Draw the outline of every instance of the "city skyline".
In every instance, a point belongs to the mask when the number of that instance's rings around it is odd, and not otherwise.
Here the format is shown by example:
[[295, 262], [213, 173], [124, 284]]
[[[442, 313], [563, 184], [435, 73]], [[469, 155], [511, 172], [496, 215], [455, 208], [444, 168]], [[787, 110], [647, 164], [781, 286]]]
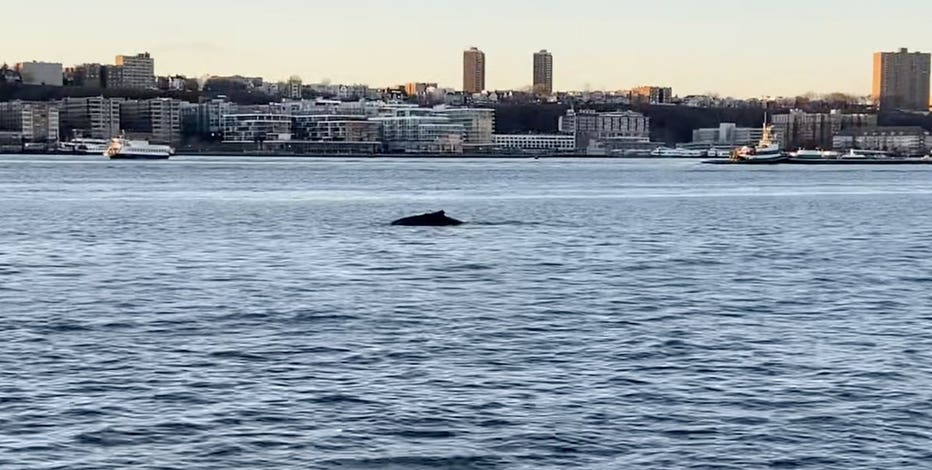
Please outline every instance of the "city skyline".
[[[477, 0], [470, 9], [450, 11], [454, 7], [415, 0], [388, 5], [372, 0], [360, 0], [351, 6], [311, 5], [291, 0], [273, 11], [255, 11], [244, 4], [231, 4], [222, 8], [165, 0], [156, 4], [141, 0], [93, 0], [77, 5], [15, 5], [7, 8], [23, 20], [10, 25], [8, 35], [24, 37], [37, 28], [47, 32], [42, 38], [0, 47], [0, 60], [12, 63], [31, 60], [54, 61], [69, 65], [87, 62], [112, 62], [115, 55], [149, 51], [156, 59], [156, 70], [160, 75], [181, 74], [190, 76], [242, 74], [280, 80], [297, 74], [307, 83], [325, 81], [389, 86], [411, 82], [435, 82], [445, 87], [461, 88], [462, 51], [474, 45], [486, 53], [487, 89], [525, 89], [531, 87], [529, 56], [544, 48], [560, 58], [553, 75], [556, 90], [620, 90], [648, 84], [673, 87], [679, 95], [711, 93], [737, 97], [790, 96], [810, 92], [844, 92], [865, 96], [871, 93], [871, 56], [876, 51], [893, 51], [903, 47], [924, 52], [932, 48], [921, 23], [932, 11], [932, 5], [902, 0], [886, 1], [883, 11], [855, 8], [840, 0], [829, 0], [817, 5], [796, 0], [786, 0], [778, 10], [734, 0], [662, 0], [651, 4], [582, 0], [567, 9], [565, 1], [547, 0], [531, 3], [515, 0], [506, 3]], [[92, 24], [116, 10], [133, 11], [134, 34], [114, 37], [110, 28], [84, 28], [78, 36], [69, 31], [69, 25]]]

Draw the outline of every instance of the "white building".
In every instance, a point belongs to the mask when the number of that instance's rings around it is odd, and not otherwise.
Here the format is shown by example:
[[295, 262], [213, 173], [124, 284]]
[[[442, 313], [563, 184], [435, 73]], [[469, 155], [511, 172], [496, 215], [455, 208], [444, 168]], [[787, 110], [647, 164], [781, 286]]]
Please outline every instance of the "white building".
[[517, 150], [534, 153], [559, 152], [571, 152], [575, 151], [576, 147], [575, 137], [571, 135], [503, 135], [497, 134], [493, 136], [493, 144], [496, 149], [503, 150]]
[[19, 133], [24, 142], [33, 143], [44, 143], [53, 144], [58, 142], [60, 130], [60, 118], [58, 106], [48, 103], [29, 103], [21, 101], [0, 102], [0, 131]]
[[61, 63], [56, 63], [34, 62], [26, 62], [17, 64], [15, 68], [22, 78], [22, 83], [28, 85], [63, 86], [63, 67]]
[[274, 114], [231, 114], [223, 116], [222, 123], [223, 141], [227, 143], [251, 143], [288, 141], [292, 140], [292, 119], [290, 115]]
[[[749, 128], [739, 127], [734, 123], [723, 123], [717, 128], [701, 128], [693, 131], [692, 143], [698, 146], [702, 146], [715, 147], [719, 146], [726, 147], [735, 147], [755, 145], [759, 142], [763, 134], [763, 130], [761, 127], [755, 128]], [[779, 134], [775, 139], [780, 140]]]
[[835, 150], [847, 150], [852, 149], [887, 152], [908, 155], [926, 155], [929, 150], [929, 133], [920, 127], [876, 127], [839, 133], [834, 136], [833, 141]]
[[464, 146], [470, 150], [478, 150], [491, 147], [493, 143], [493, 137], [495, 126], [495, 109], [481, 108], [454, 108], [441, 106], [433, 109], [430, 115], [449, 119], [451, 123], [461, 125], [464, 130]]
[[395, 116], [377, 117], [370, 120], [380, 124], [382, 141], [389, 152], [415, 153], [450, 153], [454, 154], [463, 153], [465, 130], [461, 124], [455, 124], [447, 117], [430, 116], [402, 112]]

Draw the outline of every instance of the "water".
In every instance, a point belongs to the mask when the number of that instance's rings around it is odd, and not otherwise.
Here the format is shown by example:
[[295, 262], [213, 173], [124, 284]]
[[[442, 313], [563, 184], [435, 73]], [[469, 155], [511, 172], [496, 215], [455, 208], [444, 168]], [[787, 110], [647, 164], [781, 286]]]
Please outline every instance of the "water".
[[[932, 175], [925, 167], [765, 168], [704, 167], [694, 162], [489, 160], [475, 161], [188, 159], [149, 163], [39, 157], [0, 157], [0, 469], [414, 469], [929, 468], [932, 457]], [[443, 229], [388, 227], [391, 219], [439, 208], [471, 224]]]

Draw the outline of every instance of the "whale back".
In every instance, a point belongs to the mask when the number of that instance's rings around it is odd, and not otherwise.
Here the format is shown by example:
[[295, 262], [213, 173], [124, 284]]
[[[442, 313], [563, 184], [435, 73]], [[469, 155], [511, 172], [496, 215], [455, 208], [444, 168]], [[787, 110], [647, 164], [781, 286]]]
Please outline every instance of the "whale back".
[[463, 222], [447, 216], [445, 211], [441, 211], [403, 218], [395, 221], [390, 225], [397, 226], [458, 226], [463, 224]]

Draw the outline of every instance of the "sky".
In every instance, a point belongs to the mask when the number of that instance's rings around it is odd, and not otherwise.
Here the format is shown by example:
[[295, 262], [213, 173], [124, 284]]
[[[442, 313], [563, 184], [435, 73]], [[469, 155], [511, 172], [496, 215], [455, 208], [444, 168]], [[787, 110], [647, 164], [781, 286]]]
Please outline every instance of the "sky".
[[157, 74], [261, 76], [270, 81], [298, 75], [307, 83], [326, 81], [386, 86], [415, 81], [462, 87], [462, 51], [474, 45], [487, 54], [487, 87], [491, 89], [520, 89], [531, 85], [532, 53], [544, 48], [553, 52], [556, 90], [621, 90], [643, 85], [672, 86], [678, 95], [711, 93], [737, 97], [790, 96], [809, 92], [870, 94], [873, 52], [899, 49], [932, 50], [928, 21], [932, 16], [932, 0], [782, 0], [774, 3], [755, 0], [278, 0], [260, 2], [253, 0], [0, 0], [0, 16], [5, 20], [0, 45], [0, 61], [12, 63], [30, 60], [61, 62], [67, 65], [89, 62], [112, 63], [115, 55], [150, 51], [156, 59]]

